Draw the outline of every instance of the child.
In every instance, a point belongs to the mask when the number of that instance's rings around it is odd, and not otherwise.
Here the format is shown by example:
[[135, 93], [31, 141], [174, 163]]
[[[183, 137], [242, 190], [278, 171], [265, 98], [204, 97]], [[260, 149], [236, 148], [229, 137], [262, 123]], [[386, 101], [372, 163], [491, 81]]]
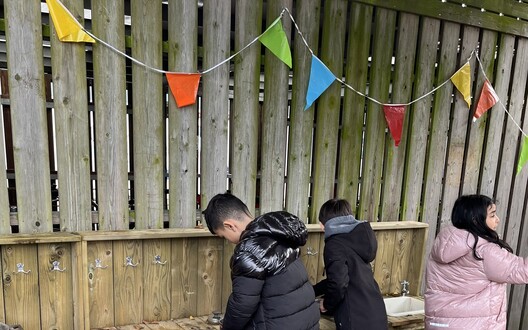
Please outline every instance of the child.
[[342, 199], [331, 199], [323, 204], [319, 213], [319, 219], [321, 226], [325, 233], [324, 259], [326, 275], [326, 279], [316, 284], [314, 288], [317, 296], [324, 295], [320, 302], [320, 312], [333, 314], [337, 329], [367, 329], [371, 330], [382, 329], [387, 329], [388, 324], [384, 302], [379, 287], [374, 278], [370, 262], [376, 257], [377, 243], [374, 232], [368, 222], [356, 220], [352, 214], [351, 207], [347, 201]]
[[496, 229], [500, 221], [496, 213], [496, 206], [489, 197], [482, 195], [466, 195], [458, 198], [453, 207], [451, 218], [453, 226], [448, 226], [441, 230], [436, 238], [426, 266], [425, 319], [427, 329], [506, 329], [507, 317], [507, 307], [506, 288], [507, 284], [528, 284], [528, 260], [514, 255], [510, 246], [497, 235]]
[[246, 205], [238, 198], [229, 194], [219, 194], [212, 198], [203, 214], [208, 227], [211, 233], [223, 238], [236, 245], [231, 261], [232, 292], [229, 298], [223, 322], [222, 329], [227, 330], [244, 329], [295, 330], [318, 329], [320, 316], [313, 289], [309, 282], [307, 272], [299, 257], [300, 247], [306, 243], [308, 233], [304, 224], [295, 216], [286, 212], [270, 212], [253, 219]]

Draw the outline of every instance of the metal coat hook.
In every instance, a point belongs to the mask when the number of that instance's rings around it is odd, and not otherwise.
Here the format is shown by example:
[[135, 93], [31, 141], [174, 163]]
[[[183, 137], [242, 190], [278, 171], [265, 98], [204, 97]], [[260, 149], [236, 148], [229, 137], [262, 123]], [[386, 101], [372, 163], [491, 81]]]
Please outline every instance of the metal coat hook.
[[22, 273], [27, 274], [31, 272], [31, 270], [25, 271], [24, 268], [24, 264], [22, 263], [17, 263], [17, 269], [16, 273]]
[[133, 262], [132, 257], [128, 256], [127, 255], [126, 260], [125, 266], [127, 266], [136, 267], [139, 263], [139, 262], [135, 264], [133, 264]]
[[50, 271], [56, 271], [63, 272], [67, 269], [66, 268], [62, 269], [60, 269], [59, 264], [60, 266], [60, 262], [58, 261], [53, 261], [52, 264], [53, 266]]
[[103, 266], [102, 263], [101, 259], [97, 258], [96, 260], [95, 258], [95, 264], [94, 268], [96, 268], [105, 269], [109, 267], [107, 266]]
[[154, 262], [152, 263], [157, 264], [164, 265], [168, 262], [167, 261], [163, 261], [162, 263], [161, 258], [161, 256], [160, 255], [156, 255], [155, 257], [154, 255]]
[[315, 249], [311, 247], [307, 247], [307, 255], [312, 256], [316, 256], [318, 253]]

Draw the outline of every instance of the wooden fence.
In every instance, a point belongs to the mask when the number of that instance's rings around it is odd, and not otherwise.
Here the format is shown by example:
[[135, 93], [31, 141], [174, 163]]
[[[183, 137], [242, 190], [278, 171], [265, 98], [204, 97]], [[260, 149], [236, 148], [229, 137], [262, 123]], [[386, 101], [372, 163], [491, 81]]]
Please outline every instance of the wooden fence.
[[[513, 1], [437, 0], [295, 0], [220, 0], [214, 1], [166, 0], [103, 1], [63, 0], [64, 4], [94, 35], [149, 66], [171, 71], [196, 72], [211, 68], [255, 39], [285, 8], [289, 8], [306, 41], [328, 68], [352, 88], [382, 103], [407, 103], [428, 95], [407, 106], [401, 144], [396, 148], [386, 125], [381, 105], [336, 82], [305, 112], [304, 107], [312, 57], [287, 15], [281, 19], [292, 49], [293, 70], [257, 42], [229, 62], [202, 76], [197, 104], [178, 109], [162, 75], [131, 62], [102, 44], [60, 43], [40, 1], [3, 0], [0, 30], [5, 32], [7, 57], [1, 77], [4, 143], [0, 175], [8, 184], [0, 188], [0, 234], [189, 227], [196, 226], [197, 214], [214, 194], [228, 190], [241, 197], [254, 213], [285, 209], [314, 224], [319, 206], [334, 195], [351, 200], [357, 217], [371, 221], [412, 220], [430, 224], [427, 253], [439, 228], [448, 224], [453, 203], [460, 194], [480, 193], [495, 197], [501, 222], [499, 231], [519, 255], [528, 256], [528, 228], [525, 224], [528, 170], [516, 171], [523, 133], [527, 131], [526, 108], [528, 65], [528, 3]], [[524, 313], [526, 286], [514, 286], [510, 291], [509, 329], [517, 329], [528, 325], [528, 313]], [[501, 102], [474, 123], [471, 118], [486, 74]], [[466, 62], [470, 55], [472, 104], [470, 109], [448, 79]]]

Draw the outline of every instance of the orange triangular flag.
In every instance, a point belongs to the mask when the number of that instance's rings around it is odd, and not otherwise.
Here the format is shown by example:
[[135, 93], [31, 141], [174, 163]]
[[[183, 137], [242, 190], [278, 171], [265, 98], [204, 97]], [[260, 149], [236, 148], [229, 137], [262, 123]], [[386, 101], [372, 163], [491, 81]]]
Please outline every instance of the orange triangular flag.
[[81, 25], [62, 3], [57, 0], [46, 0], [47, 6], [48, 4], [49, 13], [51, 17], [59, 40], [65, 42], [86, 42], [95, 43], [95, 40], [86, 33]]
[[405, 113], [405, 105], [396, 105], [384, 104], [383, 108], [388, 127], [391, 134], [395, 143], [396, 148], [400, 143], [403, 126]]
[[497, 103], [499, 99], [498, 96], [488, 80], [486, 79], [482, 88], [478, 103], [473, 117], [473, 121], [476, 121], [480, 116]]
[[201, 76], [201, 74], [195, 73], [196, 74], [186, 73], [166, 73], [166, 77], [170, 88], [178, 107], [182, 107], [194, 104], [196, 101], [196, 97]]
[[470, 65], [468, 61], [467, 63], [458, 70], [451, 78], [451, 80], [456, 87], [463, 96], [469, 108], [471, 106], [470, 85]]

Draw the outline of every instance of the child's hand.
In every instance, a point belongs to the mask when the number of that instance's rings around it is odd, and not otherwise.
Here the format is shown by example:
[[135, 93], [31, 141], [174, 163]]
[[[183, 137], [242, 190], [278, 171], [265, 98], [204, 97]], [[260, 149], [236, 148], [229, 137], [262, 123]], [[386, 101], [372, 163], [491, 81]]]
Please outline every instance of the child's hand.
[[319, 302], [319, 306], [321, 314], [322, 313], [326, 313], [327, 311], [324, 306], [324, 299], [320, 299]]

